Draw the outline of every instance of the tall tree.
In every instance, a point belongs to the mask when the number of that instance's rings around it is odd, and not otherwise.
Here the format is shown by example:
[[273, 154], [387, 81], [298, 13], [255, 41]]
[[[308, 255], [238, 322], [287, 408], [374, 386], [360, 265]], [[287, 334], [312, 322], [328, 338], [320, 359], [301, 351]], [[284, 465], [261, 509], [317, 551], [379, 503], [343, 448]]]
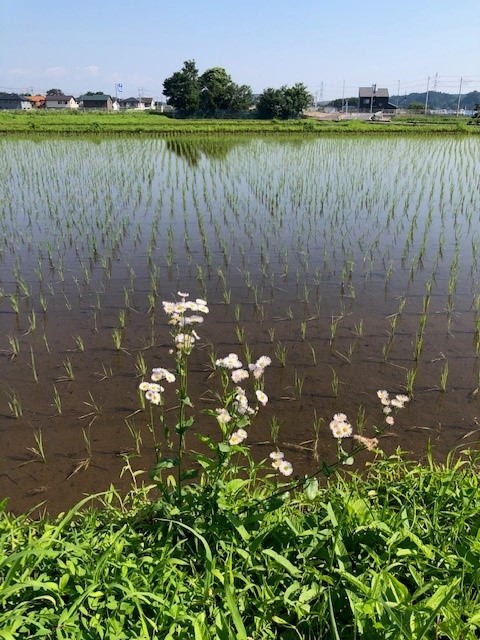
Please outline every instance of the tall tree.
[[252, 95], [251, 90], [248, 86], [244, 85], [239, 86], [233, 82], [229, 74], [223, 68], [217, 67], [206, 70], [199, 79], [201, 108], [204, 112], [212, 115], [219, 111], [239, 111], [247, 109], [252, 103]]
[[62, 90], [61, 90], [57, 88], [51, 88], [53, 89], [49, 89], [46, 93], [47, 96], [62, 95], [64, 95]]
[[182, 70], [175, 73], [164, 81], [163, 85], [164, 89], [163, 93], [167, 98], [167, 104], [171, 105], [180, 111], [183, 115], [190, 115], [198, 111], [200, 104], [200, 89], [198, 71], [194, 60], [188, 60], [184, 62]]
[[257, 113], [259, 118], [264, 119], [271, 119], [280, 118], [282, 113], [282, 108], [283, 94], [281, 89], [267, 88], [261, 94], [257, 102]]
[[261, 94], [257, 103], [257, 112], [259, 117], [265, 119], [279, 118], [284, 119], [299, 117], [304, 109], [308, 107], [312, 102], [312, 98], [303, 83], [297, 83], [291, 87], [283, 86], [279, 89], [268, 88]]

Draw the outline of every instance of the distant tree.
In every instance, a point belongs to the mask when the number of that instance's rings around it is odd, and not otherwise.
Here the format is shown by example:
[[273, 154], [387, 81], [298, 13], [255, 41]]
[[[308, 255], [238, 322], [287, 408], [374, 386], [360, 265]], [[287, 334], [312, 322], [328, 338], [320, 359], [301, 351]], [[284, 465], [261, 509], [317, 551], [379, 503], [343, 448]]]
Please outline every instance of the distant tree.
[[312, 102], [312, 98], [307, 89], [303, 83], [298, 83], [291, 87], [284, 86], [279, 89], [267, 88], [260, 96], [257, 103], [257, 112], [259, 117], [263, 119], [270, 119], [277, 118], [286, 119], [299, 117], [304, 109], [306, 109]]
[[184, 62], [182, 70], [176, 72], [170, 77], [166, 79], [163, 84], [164, 89], [163, 93], [167, 98], [167, 104], [171, 105], [177, 109], [183, 114], [190, 115], [198, 111], [200, 106], [200, 88], [198, 71], [194, 60], [188, 60]]
[[240, 86], [234, 83], [228, 73], [223, 68], [217, 67], [206, 70], [199, 78], [200, 94], [200, 103], [201, 109], [204, 113], [213, 114], [219, 111], [239, 111], [247, 109], [252, 103], [252, 93], [250, 87], [244, 85]]
[[412, 101], [414, 102], [409, 103], [408, 107], [410, 110], [417, 111], [423, 111], [425, 107], [425, 104], [420, 102]]
[[84, 94], [84, 95], [88, 96], [99, 95], [105, 95], [104, 92], [100, 91], [92, 92], [93, 91], [89, 91]]
[[264, 119], [273, 119], [281, 117], [282, 109], [283, 93], [281, 89], [267, 88], [260, 95], [257, 102], [257, 113], [259, 118]]
[[284, 119], [298, 117], [302, 114], [303, 110], [310, 106], [313, 102], [312, 97], [303, 83], [297, 83], [290, 88], [286, 87], [282, 87], [283, 93], [282, 116]]
[[53, 89], [49, 89], [46, 93], [47, 96], [62, 95], [63, 95], [63, 91], [57, 88], [51, 88]]

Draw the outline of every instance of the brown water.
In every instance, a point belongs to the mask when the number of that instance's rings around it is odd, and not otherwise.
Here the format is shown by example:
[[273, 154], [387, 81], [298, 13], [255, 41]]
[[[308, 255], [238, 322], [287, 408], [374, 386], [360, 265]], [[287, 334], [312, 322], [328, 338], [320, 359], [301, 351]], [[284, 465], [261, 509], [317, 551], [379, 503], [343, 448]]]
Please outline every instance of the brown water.
[[[381, 447], [390, 452], [400, 447], [423, 460], [429, 439], [439, 460], [454, 447], [476, 446], [478, 441], [479, 313], [478, 263], [480, 198], [477, 182], [480, 142], [472, 139], [324, 140], [241, 139], [170, 142], [159, 140], [0, 141], [2, 180], [0, 232], [0, 419], [1, 441], [0, 495], [10, 497], [10, 509], [21, 512], [43, 502], [52, 513], [67, 508], [86, 493], [104, 490], [112, 483], [124, 491], [131, 483], [127, 473], [119, 477], [128, 454], [133, 468], [149, 471], [154, 459], [147, 412], [139, 411], [140, 356], [149, 370], [155, 366], [174, 367], [169, 331], [160, 301], [173, 300], [180, 289], [208, 299], [210, 313], [198, 331], [202, 339], [191, 360], [190, 391], [197, 417], [194, 431], [219, 436], [215, 420], [200, 413], [201, 408], [215, 408], [211, 360], [235, 350], [245, 362], [245, 351], [273, 358], [264, 383], [270, 400], [248, 432], [253, 454], [259, 461], [271, 451], [271, 420], [280, 423], [278, 440], [299, 476], [315, 470], [319, 459], [334, 460], [335, 444], [327, 426], [334, 412], [345, 411], [356, 428], [358, 411], [364, 412], [366, 436], [383, 423], [376, 389], [405, 392], [408, 371], [416, 371], [412, 402], [399, 412], [394, 426], [382, 437]], [[422, 350], [415, 356], [416, 336], [422, 336]], [[168, 407], [176, 404], [172, 388], [166, 398]], [[122, 338], [116, 346], [113, 333]]]

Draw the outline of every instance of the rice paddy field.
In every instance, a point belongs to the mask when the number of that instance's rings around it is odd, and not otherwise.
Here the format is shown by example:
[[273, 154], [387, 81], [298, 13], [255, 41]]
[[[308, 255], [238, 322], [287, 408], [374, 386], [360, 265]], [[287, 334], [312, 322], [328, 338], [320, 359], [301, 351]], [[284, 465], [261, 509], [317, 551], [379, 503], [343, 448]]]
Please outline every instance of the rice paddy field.
[[[269, 402], [256, 419], [248, 438], [255, 460], [267, 457], [273, 440], [287, 453], [297, 476], [312, 472], [325, 460], [335, 459], [335, 447], [328, 426], [334, 412], [345, 412], [358, 431], [372, 436], [379, 419], [378, 389], [407, 394], [412, 398], [395, 424], [381, 437], [380, 446], [388, 453], [400, 448], [421, 461], [431, 441], [434, 457], [442, 461], [450, 450], [477, 445], [480, 387], [479, 190], [480, 140], [476, 137], [263, 138], [212, 137], [175, 139], [1, 139], [0, 233], [0, 419], [1, 441], [0, 496], [10, 497], [9, 509], [20, 514], [40, 503], [53, 514], [70, 507], [85, 494], [106, 490], [111, 483], [127, 490], [131, 477], [120, 477], [127, 459], [133, 470], [152, 468], [155, 457], [148, 416], [137, 387], [154, 367], [172, 367], [171, 340], [162, 301], [178, 301], [178, 290], [208, 301], [209, 313], [198, 330], [201, 339], [191, 358], [189, 392], [197, 414], [196, 429], [203, 434], [218, 435], [218, 422], [200, 410], [215, 408], [215, 361], [235, 351], [244, 363], [265, 355], [273, 360], [264, 378]], [[166, 406], [176, 407], [175, 393], [166, 390]], [[194, 432], [189, 447], [198, 447]]]

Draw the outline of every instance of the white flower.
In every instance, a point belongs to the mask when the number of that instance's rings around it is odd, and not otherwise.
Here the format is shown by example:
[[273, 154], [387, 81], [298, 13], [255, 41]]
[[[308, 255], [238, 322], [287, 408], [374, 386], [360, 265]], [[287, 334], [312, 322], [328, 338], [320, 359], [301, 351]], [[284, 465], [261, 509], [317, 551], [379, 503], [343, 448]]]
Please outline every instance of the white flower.
[[264, 368], [260, 367], [256, 364], [249, 364], [249, 368], [255, 378], [255, 379], [259, 379], [263, 376], [264, 372]]
[[180, 333], [175, 336], [175, 342], [178, 350], [189, 350], [194, 347], [195, 337], [189, 334]]
[[142, 381], [139, 385], [139, 389], [142, 391], [148, 391], [149, 389], [150, 383], [145, 381]]
[[235, 353], [230, 353], [228, 356], [222, 359], [217, 359], [215, 365], [222, 367], [229, 369], [234, 369], [241, 368], [242, 364], [238, 357]]
[[395, 407], [396, 408], [404, 408], [404, 403], [399, 400], [396, 398], [395, 398], [390, 401], [391, 406]]
[[225, 408], [219, 408], [221, 409], [216, 409], [217, 415], [217, 419], [220, 424], [226, 424], [231, 421], [232, 418], [228, 412]]
[[409, 396], [401, 394], [397, 394], [399, 395], [396, 395], [396, 398], [399, 402], [404, 403], [408, 402], [410, 400]]
[[176, 306], [176, 304], [172, 302], [167, 301], [163, 301], [162, 303], [164, 310], [164, 311], [167, 315], [171, 315], [175, 312]]
[[249, 377], [249, 374], [247, 370], [242, 368], [243, 369], [236, 369], [232, 372], [231, 377], [232, 381], [236, 384]]
[[272, 460], [282, 460], [284, 457], [284, 453], [280, 451], [277, 450], [270, 453], [269, 456]]
[[268, 397], [264, 392], [260, 390], [256, 390], [256, 396], [258, 401], [264, 406], [266, 405], [268, 401]]
[[230, 437], [229, 442], [230, 445], [234, 446], [239, 444], [244, 441], [247, 437], [247, 432], [243, 429], [239, 429], [233, 433]]
[[189, 297], [189, 293], [185, 293], [178, 291], [177, 294], [179, 297], [184, 298], [185, 298]]
[[264, 369], [271, 364], [271, 358], [267, 356], [261, 356], [257, 361], [255, 364], [259, 367], [263, 368]]
[[329, 426], [333, 436], [338, 439], [346, 438], [351, 436], [353, 430], [351, 424], [347, 422], [345, 414], [335, 414], [333, 420], [331, 421]]
[[291, 463], [285, 460], [281, 460], [279, 464], [278, 469], [280, 473], [286, 476], [290, 476], [293, 472], [293, 467]]
[[394, 424], [394, 420], [393, 416], [387, 416], [385, 420], [385, 421], [388, 425], [392, 425]]
[[168, 382], [171, 383], [175, 381], [175, 375], [166, 369], [160, 367], [152, 369], [152, 375], [151, 377], [152, 381], [156, 382], [160, 380], [164, 379]]

